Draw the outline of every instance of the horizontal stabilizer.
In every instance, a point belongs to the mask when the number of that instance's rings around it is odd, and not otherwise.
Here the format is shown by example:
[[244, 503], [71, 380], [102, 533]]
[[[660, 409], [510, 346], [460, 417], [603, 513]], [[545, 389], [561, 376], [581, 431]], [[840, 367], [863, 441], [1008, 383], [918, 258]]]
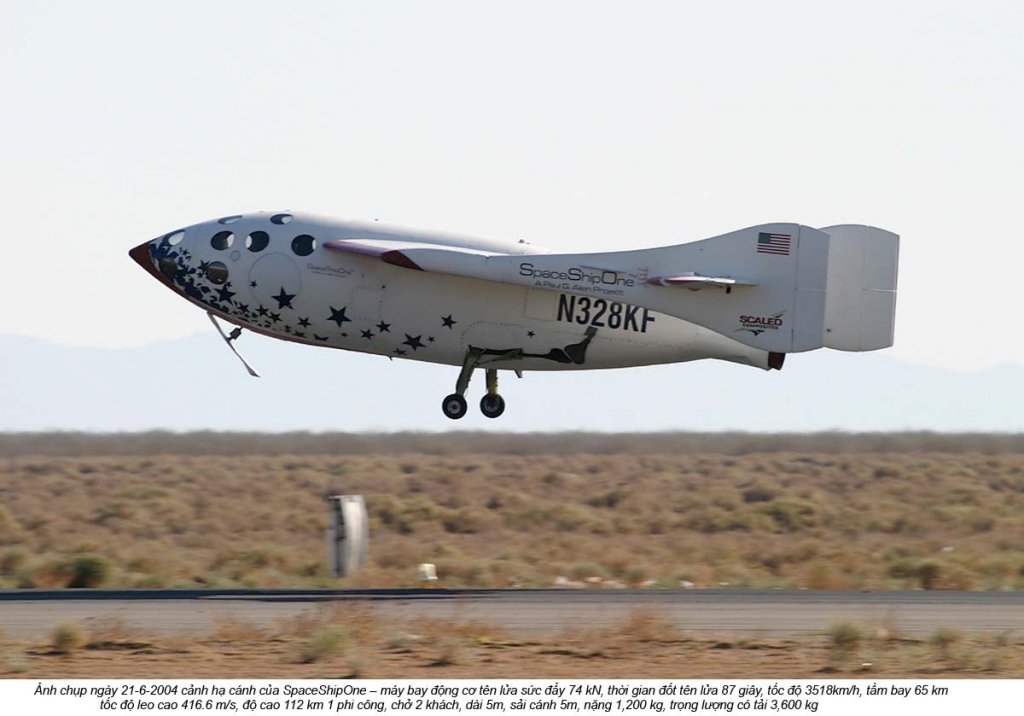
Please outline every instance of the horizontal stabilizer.
[[749, 286], [756, 286], [755, 282], [726, 277], [717, 277], [694, 275], [683, 275], [670, 277], [657, 277], [648, 279], [648, 285], [686, 288], [692, 290], [698, 290], [705, 287], [715, 287], [730, 290], [734, 287]]

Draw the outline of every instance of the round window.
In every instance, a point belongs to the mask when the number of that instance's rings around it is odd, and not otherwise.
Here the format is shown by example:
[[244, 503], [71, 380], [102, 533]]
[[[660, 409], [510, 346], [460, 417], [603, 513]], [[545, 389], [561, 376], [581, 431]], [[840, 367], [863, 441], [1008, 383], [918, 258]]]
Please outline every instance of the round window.
[[223, 225], [233, 224], [243, 218], [241, 215], [234, 215], [219, 219], [218, 222]]
[[210, 281], [218, 285], [226, 282], [228, 278], [228, 270], [225, 264], [219, 261], [215, 261], [208, 264], [206, 268], [206, 275]]
[[185, 230], [179, 230], [166, 235], [163, 240], [166, 244], [170, 246], [175, 246], [181, 243], [185, 235]]
[[292, 241], [292, 249], [295, 254], [299, 256], [308, 256], [316, 249], [316, 240], [312, 236], [303, 234], [295, 237]]
[[283, 225], [289, 223], [293, 219], [292, 215], [288, 214], [277, 214], [271, 217], [272, 223]]
[[245, 240], [245, 247], [252, 252], [259, 252], [266, 248], [269, 242], [269, 235], [263, 231], [254, 231], [247, 236]]
[[217, 250], [225, 250], [231, 247], [233, 243], [234, 237], [233, 233], [229, 231], [220, 231], [211, 238], [211, 246]]
[[160, 272], [169, 278], [174, 279], [178, 271], [178, 267], [176, 261], [168, 257], [164, 257], [159, 260], [158, 265]]

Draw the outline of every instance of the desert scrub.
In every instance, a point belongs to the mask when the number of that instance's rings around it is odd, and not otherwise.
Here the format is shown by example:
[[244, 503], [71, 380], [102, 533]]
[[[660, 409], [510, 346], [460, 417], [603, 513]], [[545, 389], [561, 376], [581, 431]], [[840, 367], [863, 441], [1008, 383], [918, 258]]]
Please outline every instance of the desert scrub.
[[9, 577], [15, 576], [25, 563], [27, 559], [27, 553], [22, 549], [15, 548], [6, 550], [0, 555], [0, 576]]
[[85, 643], [85, 637], [81, 628], [78, 624], [72, 623], [63, 623], [55, 627], [51, 633], [50, 638], [52, 648], [55, 653], [65, 655], [69, 655], [82, 647]]
[[301, 650], [300, 659], [301, 663], [310, 663], [319, 662], [336, 656], [344, 652], [349, 641], [348, 631], [340, 625], [330, 624], [321, 627], [306, 643]]
[[462, 644], [459, 638], [453, 635], [443, 635], [434, 643], [430, 659], [427, 665], [438, 667], [446, 666], [458, 663], [462, 650]]
[[947, 627], [943, 627], [936, 630], [929, 638], [929, 642], [935, 649], [942, 659], [946, 659], [950, 658], [952, 648], [957, 644], [963, 640], [963, 634], [956, 630]]
[[20, 538], [22, 533], [21, 527], [8, 508], [4, 505], [0, 503], [0, 544], [17, 542]]
[[101, 586], [107, 582], [111, 573], [111, 565], [108, 560], [97, 555], [85, 554], [72, 558], [69, 566], [70, 576], [66, 586], [70, 588], [95, 588]]
[[[327, 586], [323, 563], [324, 494], [365, 494], [373, 543], [370, 566], [342, 584], [350, 587], [417, 586], [416, 564], [444, 561], [449, 580], [481, 586], [552, 585], [558, 576], [572, 577], [573, 565], [596, 565], [591, 574], [637, 585], [654, 579], [675, 587], [681, 574], [698, 589], [721, 582], [791, 588], [1024, 589], [1024, 436], [864, 435], [539, 435], [459, 434], [422, 436], [154, 434], [116, 436], [0, 436], [0, 493], [4, 496], [0, 530], [15, 530], [16, 540], [0, 538], [0, 585], [65, 588], [70, 583], [109, 586]], [[75, 578], [68, 555], [101, 555], [109, 568]]]
[[828, 636], [833, 659], [837, 661], [845, 661], [852, 657], [858, 650], [863, 639], [863, 632], [860, 626], [850, 621], [842, 621], [834, 624], [830, 627]]

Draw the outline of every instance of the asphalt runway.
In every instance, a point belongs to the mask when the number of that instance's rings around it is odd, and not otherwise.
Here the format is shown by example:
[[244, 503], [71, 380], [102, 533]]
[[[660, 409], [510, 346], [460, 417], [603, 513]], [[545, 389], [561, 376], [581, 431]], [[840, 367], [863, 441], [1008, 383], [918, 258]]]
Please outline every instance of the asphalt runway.
[[504, 627], [512, 636], [549, 636], [565, 630], [582, 630], [620, 625], [636, 611], [650, 612], [672, 621], [679, 629], [701, 635], [782, 637], [825, 633], [833, 623], [845, 620], [885, 627], [896, 635], [924, 636], [943, 626], [970, 633], [1024, 632], [1024, 592], [846, 592], [758, 590], [480, 590], [418, 589], [406, 590], [0, 590], [0, 628], [6, 638], [22, 640], [44, 639], [55, 625], [66, 622], [91, 623], [116, 620], [133, 629], [165, 635], [209, 634], [227, 619], [270, 628], [279, 621], [328, 609], [352, 609], [398, 624], [418, 617], [462, 621], [479, 621]]

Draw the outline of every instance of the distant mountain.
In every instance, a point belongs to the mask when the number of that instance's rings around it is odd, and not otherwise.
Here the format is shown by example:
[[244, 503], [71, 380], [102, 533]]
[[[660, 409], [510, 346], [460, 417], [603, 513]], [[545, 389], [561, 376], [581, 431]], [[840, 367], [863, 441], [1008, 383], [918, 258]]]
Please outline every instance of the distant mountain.
[[439, 402], [454, 388], [457, 368], [287, 344], [246, 333], [239, 348], [265, 377], [253, 380], [212, 332], [136, 349], [113, 350], [65, 347], [26, 337], [0, 336], [0, 431], [76, 430], [97, 431], [174, 430], [420, 430], [480, 429], [514, 431], [595, 430], [603, 431], [722, 430], [770, 431], [847, 430], [1024, 431], [1024, 366], [1004, 366], [978, 372], [959, 372], [900, 363], [881, 354], [852, 355], [826, 351], [788, 357], [784, 371], [771, 373], [713, 361], [613, 371], [526, 373], [523, 381], [503, 372], [501, 390], [509, 405], [504, 417], [493, 421], [482, 417], [475, 406], [483, 390], [483, 374], [476, 375], [469, 391], [470, 412], [462, 421], [451, 421], [442, 416]]

